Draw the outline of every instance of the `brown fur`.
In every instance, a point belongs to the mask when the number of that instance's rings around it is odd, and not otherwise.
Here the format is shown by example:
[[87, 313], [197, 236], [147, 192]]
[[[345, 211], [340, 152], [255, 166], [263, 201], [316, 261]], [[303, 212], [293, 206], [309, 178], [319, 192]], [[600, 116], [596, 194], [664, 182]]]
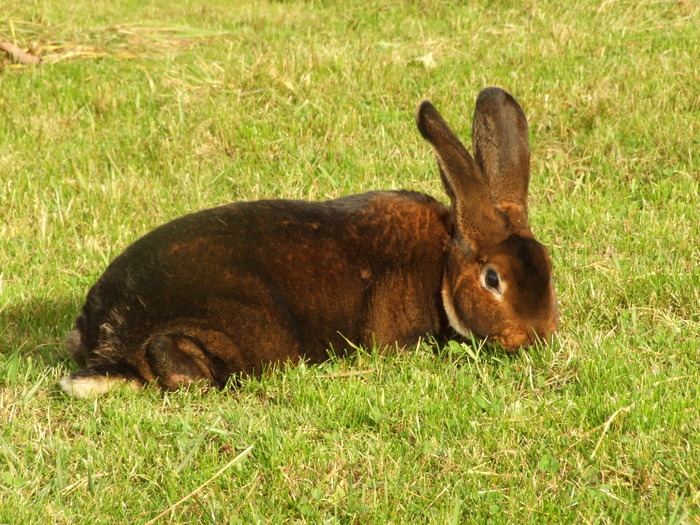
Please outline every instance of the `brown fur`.
[[[551, 265], [545, 248], [534, 240], [528, 226], [526, 201], [529, 166], [526, 120], [518, 104], [503, 91], [492, 88], [479, 95], [475, 117], [476, 162], [433, 107], [425, 101], [419, 108], [416, 119], [421, 133], [436, 149], [441, 175], [453, 205], [449, 208], [426, 195], [412, 192], [373, 192], [322, 202], [274, 200], [235, 203], [186, 216], [163, 225], [134, 243], [113, 261], [93, 288], [66, 344], [81, 369], [63, 381], [64, 390], [75, 395], [104, 391], [113, 381], [89, 389], [89, 377], [122, 379], [135, 385], [155, 381], [168, 390], [200, 379], [222, 387], [232, 375], [257, 374], [268, 364], [296, 363], [303, 358], [315, 364], [328, 358], [328, 349], [342, 353], [356, 345], [410, 346], [426, 335], [449, 337], [455, 328], [459, 333], [497, 340], [511, 350], [549, 336], [556, 328], [556, 301], [551, 281]], [[487, 265], [497, 269], [504, 284], [502, 296], [484, 288], [483, 273]]]

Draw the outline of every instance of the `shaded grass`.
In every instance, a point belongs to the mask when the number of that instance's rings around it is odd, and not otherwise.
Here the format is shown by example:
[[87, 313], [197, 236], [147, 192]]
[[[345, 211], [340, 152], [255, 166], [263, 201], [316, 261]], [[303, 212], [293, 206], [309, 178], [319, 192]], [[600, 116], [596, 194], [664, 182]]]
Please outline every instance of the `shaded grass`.
[[[42, 67], [0, 69], [0, 419], [0, 522], [146, 522], [203, 484], [238, 453], [253, 445], [252, 453], [164, 518], [176, 522], [466, 522], [699, 523], [698, 335], [700, 324], [698, 121], [699, 8], [691, 2], [461, 3], [447, 2], [326, 3], [319, 2], [185, 3], [37, 3], [13, 6], [0, 13], [0, 37], [35, 51], [46, 60]], [[531, 218], [536, 235], [552, 249], [562, 316], [562, 333], [558, 344], [512, 358], [469, 347], [421, 348], [410, 354], [381, 356], [370, 350], [324, 366], [274, 371], [226, 392], [120, 393], [95, 401], [68, 401], [56, 391], [56, 380], [72, 368], [60, 346], [89, 288], [111, 259], [128, 244], [157, 225], [186, 212], [231, 201], [271, 197], [322, 199], [379, 188], [412, 188], [444, 198], [431, 154], [414, 128], [413, 109], [421, 98], [430, 98], [466, 140], [476, 93], [485, 85], [501, 85], [519, 98], [530, 120], [533, 157]]]

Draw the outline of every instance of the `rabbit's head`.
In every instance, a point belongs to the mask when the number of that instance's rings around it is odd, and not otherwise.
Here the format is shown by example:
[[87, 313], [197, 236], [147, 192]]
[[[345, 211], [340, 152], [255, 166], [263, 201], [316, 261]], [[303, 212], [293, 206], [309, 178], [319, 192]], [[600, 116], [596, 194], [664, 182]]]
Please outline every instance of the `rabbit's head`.
[[482, 90], [477, 100], [472, 131], [474, 159], [429, 101], [423, 101], [418, 108], [416, 118], [420, 133], [434, 148], [444, 186], [451, 201], [453, 232], [447, 252], [442, 288], [443, 305], [452, 328], [462, 335], [496, 341], [508, 350], [515, 350], [539, 340], [548, 340], [558, 327], [557, 301], [552, 281], [552, 267], [547, 248], [534, 239], [528, 222], [527, 199], [530, 170], [530, 157], [527, 121], [524, 112], [512, 96], [497, 87]]

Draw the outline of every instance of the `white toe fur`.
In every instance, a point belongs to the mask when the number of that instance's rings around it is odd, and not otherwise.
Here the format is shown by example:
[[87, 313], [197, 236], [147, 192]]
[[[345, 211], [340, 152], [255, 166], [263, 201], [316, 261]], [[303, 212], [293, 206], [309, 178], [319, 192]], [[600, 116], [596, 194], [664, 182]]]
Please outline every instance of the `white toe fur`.
[[106, 393], [115, 388], [122, 387], [129, 387], [135, 390], [139, 390], [139, 385], [134, 382], [127, 381], [122, 378], [110, 378], [106, 376], [98, 376], [78, 377], [66, 376], [60, 380], [60, 386], [67, 395], [77, 398], [92, 398]]

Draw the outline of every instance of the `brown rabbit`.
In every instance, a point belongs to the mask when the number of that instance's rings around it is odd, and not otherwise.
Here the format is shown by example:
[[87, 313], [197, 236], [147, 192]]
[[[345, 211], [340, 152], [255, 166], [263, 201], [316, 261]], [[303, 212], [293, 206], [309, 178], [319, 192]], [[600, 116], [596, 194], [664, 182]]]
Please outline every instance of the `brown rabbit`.
[[535, 240], [528, 224], [527, 199], [530, 170], [527, 119], [515, 99], [500, 88], [487, 88], [478, 96], [473, 125], [474, 160], [434, 107], [426, 100], [419, 105], [416, 117], [419, 130], [435, 150], [444, 187], [452, 202], [449, 207], [424, 194], [404, 191], [371, 192], [323, 202], [280, 200], [235, 203], [188, 215], [161, 226], [128, 247], [109, 267], [90, 291], [76, 327], [65, 343], [80, 369], [60, 382], [66, 393], [79, 397], [103, 393], [120, 381], [137, 388], [153, 380], [166, 389], [174, 389], [193, 381], [204, 380], [221, 388], [232, 375], [258, 374], [266, 364], [326, 361], [329, 349], [343, 352], [352, 344], [408, 347], [427, 335], [445, 338], [458, 334], [497, 342], [510, 351], [548, 337], [557, 330], [557, 306], [547, 248]]

